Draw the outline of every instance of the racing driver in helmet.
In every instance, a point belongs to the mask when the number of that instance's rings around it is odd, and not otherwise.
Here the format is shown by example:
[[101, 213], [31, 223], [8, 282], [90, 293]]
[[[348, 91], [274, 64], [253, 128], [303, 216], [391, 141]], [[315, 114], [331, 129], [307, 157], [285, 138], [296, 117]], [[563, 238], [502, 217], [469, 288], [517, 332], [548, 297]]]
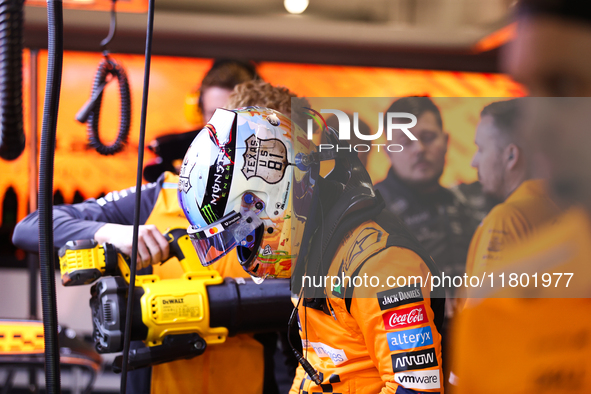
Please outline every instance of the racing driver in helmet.
[[[343, 393], [392, 393], [401, 394], [443, 392], [443, 381], [440, 331], [445, 299], [440, 292], [432, 292], [427, 283], [428, 276], [440, 274], [431, 258], [397, 218], [388, 212], [356, 154], [345, 149], [319, 152], [303, 131], [289, 118], [271, 109], [249, 107], [236, 110], [218, 109], [209, 122], [195, 138], [184, 159], [179, 178], [178, 194], [181, 207], [191, 225], [188, 231], [203, 265], [213, 264], [228, 253], [236, 253], [240, 266], [257, 280], [291, 277], [296, 308], [288, 325], [298, 323], [304, 355], [295, 353], [300, 362], [290, 393], [334, 392]], [[334, 159], [334, 168], [326, 177], [320, 177], [320, 162]], [[344, 142], [337, 140], [335, 131], [325, 127], [326, 136], [335, 146]], [[300, 118], [297, 106], [292, 105], [292, 119]]]

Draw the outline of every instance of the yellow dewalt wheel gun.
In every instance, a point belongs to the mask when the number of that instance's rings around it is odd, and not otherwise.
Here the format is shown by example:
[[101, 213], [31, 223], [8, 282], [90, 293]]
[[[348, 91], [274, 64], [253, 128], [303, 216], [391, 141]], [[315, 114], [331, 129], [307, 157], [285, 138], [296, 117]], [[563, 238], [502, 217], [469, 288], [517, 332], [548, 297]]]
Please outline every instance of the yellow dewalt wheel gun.
[[[148, 347], [131, 350], [129, 356], [129, 370], [196, 356], [202, 354], [208, 345], [222, 344], [229, 335], [285, 330], [293, 307], [290, 297], [289, 279], [273, 279], [257, 285], [251, 279], [237, 278], [222, 278], [216, 270], [201, 265], [185, 229], [173, 229], [165, 234], [170, 244], [170, 255], [178, 259], [184, 270], [183, 276], [175, 279], [161, 279], [156, 275], [136, 275], [132, 324], [132, 340], [143, 340]], [[90, 306], [92, 310], [94, 344], [98, 353], [110, 353], [122, 351], [130, 272], [127, 257], [117, 252], [114, 246], [107, 243], [100, 245], [95, 240], [69, 241], [59, 252], [62, 285], [73, 286], [95, 283], [91, 288]], [[115, 359], [114, 369], [120, 368], [121, 360], [121, 355]]]

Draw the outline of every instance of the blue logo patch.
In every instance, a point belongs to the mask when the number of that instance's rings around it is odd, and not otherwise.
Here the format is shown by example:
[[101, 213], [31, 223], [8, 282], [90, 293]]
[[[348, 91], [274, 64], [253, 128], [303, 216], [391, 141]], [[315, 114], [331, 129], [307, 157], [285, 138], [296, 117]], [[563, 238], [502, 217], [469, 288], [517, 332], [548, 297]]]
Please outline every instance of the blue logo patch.
[[409, 349], [431, 345], [433, 345], [433, 339], [432, 332], [430, 327], [422, 327], [420, 328], [412, 329], [389, 333], [387, 333], [387, 338], [390, 351], [404, 350]]

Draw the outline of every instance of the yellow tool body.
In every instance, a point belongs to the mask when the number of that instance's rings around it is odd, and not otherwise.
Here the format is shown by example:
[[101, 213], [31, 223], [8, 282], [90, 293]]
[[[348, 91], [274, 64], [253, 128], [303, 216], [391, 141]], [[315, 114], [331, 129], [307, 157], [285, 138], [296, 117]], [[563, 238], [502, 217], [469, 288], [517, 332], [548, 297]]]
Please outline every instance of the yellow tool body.
[[[165, 235], [169, 242], [170, 256], [178, 259], [184, 272], [180, 278], [162, 279], [157, 275], [138, 275], [135, 279], [131, 335], [131, 340], [143, 340], [148, 347], [131, 350], [128, 358], [130, 370], [201, 355], [207, 346], [224, 343], [228, 336], [241, 333], [269, 332], [284, 329], [293, 308], [288, 279], [269, 280], [259, 285], [249, 279], [239, 278], [222, 278], [218, 272], [210, 267], [203, 267], [185, 229], [171, 229]], [[99, 353], [120, 352], [123, 348], [123, 340], [127, 309], [128, 291], [130, 276], [129, 259], [117, 251], [113, 245], [106, 243], [100, 246], [95, 240], [69, 241], [59, 252], [63, 286], [74, 286], [94, 283], [91, 289], [90, 305], [92, 312], [94, 346]], [[116, 371], [121, 367], [122, 357], [117, 356], [113, 367]]]
[[169, 243], [179, 247], [175, 254], [183, 268], [184, 272], [182, 278], [162, 280], [156, 275], [136, 276], [136, 286], [143, 288], [144, 294], [140, 300], [142, 307], [142, 320], [148, 328], [148, 334], [146, 340], [148, 346], [160, 345], [165, 336], [175, 334], [184, 334], [196, 332], [209, 344], [216, 344], [223, 343], [228, 335], [228, 330], [223, 327], [210, 328], [209, 323], [209, 306], [206, 286], [221, 284], [223, 280], [218, 271], [202, 266], [189, 238], [186, 233], [175, 239], [173, 233], [168, 232]]
[[[223, 343], [228, 335], [228, 330], [223, 327], [210, 328], [209, 323], [209, 315], [207, 286], [221, 284], [223, 279], [217, 271], [201, 265], [185, 229], [172, 229], [165, 234], [170, 246], [171, 257], [177, 257], [184, 271], [182, 278], [162, 280], [156, 275], [136, 275], [135, 286], [144, 290], [140, 300], [142, 321], [148, 330], [145, 341], [148, 346], [161, 345], [164, 337], [168, 335], [185, 334], [197, 332], [209, 345]], [[59, 253], [62, 282], [64, 286], [71, 286], [89, 284], [104, 276], [120, 276], [129, 284], [130, 272], [127, 258], [108, 244], [101, 245], [91, 240], [69, 242]]]

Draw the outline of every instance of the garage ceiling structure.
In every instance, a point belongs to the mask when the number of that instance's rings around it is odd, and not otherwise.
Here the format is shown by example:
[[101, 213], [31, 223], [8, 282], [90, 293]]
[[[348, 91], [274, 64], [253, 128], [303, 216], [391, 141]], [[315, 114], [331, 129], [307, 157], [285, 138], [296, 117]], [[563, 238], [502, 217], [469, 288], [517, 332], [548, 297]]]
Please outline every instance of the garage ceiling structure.
[[[299, 15], [288, 14], [281, 0], [156, 0], [153, 53], [161, 55], [198, 57], [227, 57], [269, 61], [451, 70], [497, 72], [497, 49], [480, 53], [474, 50], [475, 44], [509, 23], [513, 1], [509, 0], [311, 0], [305, 12]], [[107, 34], [109, 23], [109, 12], [66, 9], [64, 13], [64, 47], [71, 50], [100, 51], [99, 43]], [[117, 33], [110, 46], [112, 52], [143, 53], [145, 44], [146, 14], [119, 13]], [[32, 48], [44, 48], [47, 44], [46, 10], [42, 7], [25, 6], [25, 46]]]

